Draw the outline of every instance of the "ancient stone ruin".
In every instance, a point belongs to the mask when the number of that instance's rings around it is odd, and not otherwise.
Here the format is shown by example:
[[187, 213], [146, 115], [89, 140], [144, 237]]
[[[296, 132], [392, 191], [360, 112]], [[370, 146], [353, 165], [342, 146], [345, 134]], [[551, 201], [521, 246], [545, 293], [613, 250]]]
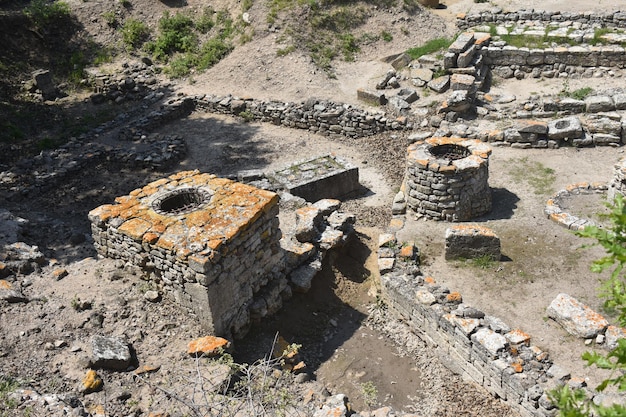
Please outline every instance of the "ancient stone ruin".
[[491, 193], [488, 183], [488, 159], [492, 149], [481, 141], [450, 137], [432, 137], [409, 146], [407, 154], [407, 166], [406, 181], [408, 206], [417, 213], [431, 219], [451, 221], [464, 221], [484, 214], [490, 211], [492, 202]]
[[124, 260], [149, 272], [152, 279], [180, 304], [193, 310], [207, 331], [220, 335], [236, 335], [244, 333], [251, 319], [251, 309], [256, 299], [262, 297], [266, 305], [265, 314], [278, 310], [282, 305], [282, 296], [291, 294], [282, 266], [278, 212], [278, 194], [195, 171], [184, 171], [151, 183], [122, 197], [118, 197], [114, 204], [100, 206], [89, 213], [95, 247], [100, 255]]

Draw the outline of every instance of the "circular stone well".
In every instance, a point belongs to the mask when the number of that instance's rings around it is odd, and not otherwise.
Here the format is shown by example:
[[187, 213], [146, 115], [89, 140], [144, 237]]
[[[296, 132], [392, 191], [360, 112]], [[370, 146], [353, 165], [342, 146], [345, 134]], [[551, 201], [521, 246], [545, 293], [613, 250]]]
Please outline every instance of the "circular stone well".
[[491, 150], [489, 146], [477, 140], [449, 137], [432, 137], [409, 146], [407, 153], [406, 191], [408, 207], [417, 213], [436, 220], [455, 221], [465, 221], [490, 212], [492, 203], [491, 192], [488, 183], [488, 160]]
[[185, 214], [202, 208], [211, 200], [211, 193], [201, 188], [189, 187], [183, 187], [167, 192], [159, 196], [153, 201], [151, 205], [154, 211], [160, 214], [167, 215], [172, 215]]

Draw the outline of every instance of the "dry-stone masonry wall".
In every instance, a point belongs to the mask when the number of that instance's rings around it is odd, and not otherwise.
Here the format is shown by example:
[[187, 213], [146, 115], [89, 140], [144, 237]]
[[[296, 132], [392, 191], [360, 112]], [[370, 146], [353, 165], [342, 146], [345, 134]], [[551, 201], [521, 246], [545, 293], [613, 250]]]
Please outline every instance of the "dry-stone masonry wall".
[[609, 201], [613, 201], [617, 194], [621, 194], [624, 198], [626, 195], [626, 157], [622, 157], [614, 166], [614, 175], [609, 185], [608, 193]]
[[388, 118], [384, 113], [370, 113], [347, 104], [336, 103], [328, 101], [308, 100], [302, 103], [295, 103], [242, 99], [231, 96], [222, 96], [204, 95], [195, 98], [197, 108], [207, 111], [217, 113], [238, 115], [247, 119], [271, 123], [288, 127], [302, 129], [325, 135], [336, 135], [352, 137], [359, 137], [371, 135], [385, 131], [411, 129], [412, 126], [405, 117]]
[[588, 226], [592, 226], [596, 224], [590, 219], [580, 218], [568, 212], [564, 207], [566, 204], [566, 200], [575, 195], [596, 193], [607, 194], [607, 184], [596, 182], [592, 183], [584, 182], [570, 185], [564, 189], [559, 191], [551, 198], [547, 201], [544, 209], [544, 213], [549, 219], [570, 230], [581, 230]]
[[207, 331], [220, 335], [240, 335], [249, 323], [254, 298], [263, 295], [266, 311], [276, 311], [282, 304], [281, 296], [288, 284], [282, 267], [282, 255], [279, 242], [281, 235], [278, 225], [278, 196], [274, 193], [195, 171], [184, 171], [154, 182], [133, 191], [127, 196], [116, 198], [116, 204], [100, 206], [89, 213], [95, 247], [101, 255], [124, 260], [152, 271], [152, 277], [182, 305], [194, 311]]
[[430, 277], [424, 277], [419, 270], [417, 250], [411, 243], [399, 244], [391, 232], [380, 236], [378, 253], [381, 281], [389, 302], [394, 311], [402, 316], [415, 332], [428, 343], [441, 358], [443, 364], [454, 372], [474, 381], [518, 411], [523, 416], [553, 416], [555, 409], [548, 399], [547, 388], [557, 383], [568, 382], [569, 374], [551, 362], [548, 354], [532, 344], [530, 336], [519, 329], [512, 329], [504, 322], [462, 302], [461, 294], [453, 292]]
[[479, 141], [448, 137], [434, 137], [411, 144], [407, 152], [406, 197], [408, 206], [419, 214], [436, 220], [463, 221], [485, 214], [491, 210], [491, 191], [488, 184], [488, 160], [491, 150], [489, 146]]

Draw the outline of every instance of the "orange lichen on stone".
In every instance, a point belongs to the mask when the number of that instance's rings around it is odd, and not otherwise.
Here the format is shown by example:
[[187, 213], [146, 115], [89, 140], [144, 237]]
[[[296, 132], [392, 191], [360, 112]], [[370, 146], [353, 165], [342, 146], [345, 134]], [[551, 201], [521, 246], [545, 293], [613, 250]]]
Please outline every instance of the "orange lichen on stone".
[[402, 217], [395, 217], [397, 218], [392, 218], [389, 223], [389, 229], [392, 230], [401, 230], [404, 225], [404, 218]]
[[458, 292], [452, 292], [446, 295], [446, 301], [450, 303], [458, 303], [462, 302], [462, 295]]
[[188, 343], [187, 353], [192, 356], [208, 356], [210, 357], [219, 355], [230, 347], [231, 343], [226, 339], [215, 336], [206, 336], [194, 340]]
[[551, 221], [552, 220], [558, 222], [560, 222], [566, 219], [569, 215], [566, 213], [551, 213], [549, 217]]
[[404, 244], [406, 245], [402, 246], [398, 254], [399, 259], [400, 258], [408, 259], [412, 259], [415, 257], [416, 253], [416, 248], [414, 244]]
[[142, 241], [147, 243], [150, 244], [155, 244], [158, 240], [160, 236], [161, 235], [153, 232], [148, 232], [144, 234], [142, 238]]
[[82, 382], [83, 384], [83, 391], [86, 393], [94, 392], [99, 390], [102, 387], [103, 383], [102, 379], [97, 375], [96, 371], [90, 369], [87, 372]]
[[433, 277], [429, 276], [424, 278], [424, 282], [427, 284], [431, 284], [431, 285], [436, 283], [435, 279]]
[[475, 45], [479, 45], [480, 46], [488, 44], [491, 40], [491, 35], [486, 33], [485, 34], [475, 39]]
[[159, 370], [160, 369], [160, 365], [143, 365], [136, 369], [134, 372], [135, 375], [140, 375], [142, 374], [155, 372]]
[[186, 234], [185, 228], [181, 225], [176, 223], [168, 226], [164, 233], [160, 236], [156, 244], [157, 246], [168, 250], [172, 250], [179, 242], [183, 240]]
[[581, 189], [588, 189], [590, 184], [587, 182], [579, 182], [581, 183], [576, 183], [566, 186], [566, 190], [569, 192], [570, 192]]
[[511, 366], [516, 373], [520, 373], [523, 372], [523, 363], [521, 359], [519, 359], [511, 363]]
[[142, 241], [145, 233], [152, 227], [151, 223], [143, 219], [139, 218], [133, 218], [128, 220], [121, 225], [118, 230], [133, 239], [138, 241]]
[[445, 173], [452, 173], [456, 172], [457, 168], [455, 165], [440, 165], [438, 171], [438, 172]]
[[9, 281], [5, 280], [0, 280], [0, 289], [10, 290], [13, 289], [13, 286]]

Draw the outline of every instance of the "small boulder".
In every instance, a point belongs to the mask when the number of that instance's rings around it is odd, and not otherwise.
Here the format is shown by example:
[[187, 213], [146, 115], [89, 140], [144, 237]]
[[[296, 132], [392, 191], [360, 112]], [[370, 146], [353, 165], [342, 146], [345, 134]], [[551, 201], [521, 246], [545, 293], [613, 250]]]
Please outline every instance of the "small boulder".
[[92, 366], [95, 368], [100, 368], [116, 370], [125, 370], [130, 366], [132, 357], [128, 343], [120, 338], [97, 335], [92, 340]]

